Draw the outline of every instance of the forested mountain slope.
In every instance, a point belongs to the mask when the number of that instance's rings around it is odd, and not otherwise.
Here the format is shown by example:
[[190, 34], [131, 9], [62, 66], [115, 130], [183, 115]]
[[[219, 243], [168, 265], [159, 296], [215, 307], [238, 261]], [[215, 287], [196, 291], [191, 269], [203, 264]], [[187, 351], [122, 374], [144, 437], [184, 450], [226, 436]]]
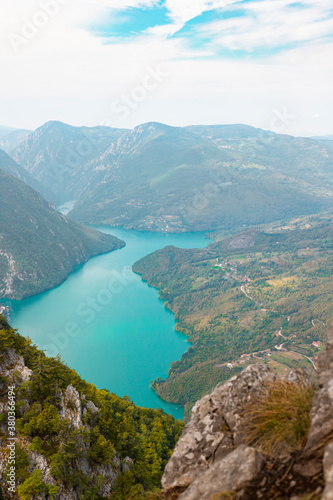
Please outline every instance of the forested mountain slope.
[[12, 157], [61, 201], [65, 201], [76, 197], [77, 184], [81, 182], [80, 169], [93, 158], [101, 153], [126, 130], [104, 127], [75, 127], [56, 121], [50, 121], [37, 129], [15, 148], [11, 152]]
[[26, 170], [15, 162], [6, 152], [0, 149], [0, 169], [12, 175], [25, 183], [32, 188], [37, 191], [45, 197], [47, 197], [51, 202], [54, 198], [51, 192]]
[[57, 122], [48, 122], [33, 133], [12, 152], [13, 158], [62, 200], [78, 200], [70, 216], [80, 222], [113, 225], [144, 230], [180, 232], [194, 230], [209, 230], [269, 222], [290, 216], [314, 213], [332, 206], [333, 185], [330, 173], [333, 165], [333, 150], [327, 143], [319, 140], [281, 135], [244, 125], [172, 127], [158, 123], [149, 123], [127, 130], [98, 127], [93, 128], [73, 127]]
[[302, 219], [271, 229], [267, 227], [265, 232], [250, 230], [224, 239], [201, 250], [185, 250], [172, 247], [167, 247], [141, 259], [132, 267], [150, 284], [160, 289], [160, 296], [174, 313], [178, 321], [176, 329], [187, 334], [192, 345], [179, 361], [174, 362], [171, 366], [168, 379], [155, 381], [154, 386], [160, 396], [169, 401], [190, 406], [219, 382], [228, 378], [239, 371], [247, 363], [254, 359], [260, 359], [281, 373], [288, 367], [303, 367], [310, 372], [316, 368], [316, 357], [325, 340], [325, 329], [333, 314], [333, 236], [332, 213], [303, 219], [303, 229], [298, 229]]
[[94, 255], [107, 252], [124, 246], [124, 242], [110, 235], [106, 235], [92, 229], [68, 220], [58, 212], [35, 191], [24, 183], [0, 169], [0, 297], [19, 299], [42, 292], [61, 283], [76, 266], [84, 262]]
[[[120, 398], [106, 390], [99, 390], [93, 385], [82, 380], [77, 373], [62, 363], [59, 358], [48, 358], [26, 339], [11, 329], [5, 320], [0, 314], [0, 498], [26, 500], [41, 498], [52, 498], [56, 500], [123, 500], [127, 498], [147, 498], [141, 492], [159, 487], [163, 470], [180, 435], [183, 424], [162, 411], [137, 407], [126, 397]], [[9, 437], [7, 424], [8, 406], [13, 397], [16, 403], [15, 454], [15, 479], [10, 493], [8, 454], [10, 450], [7, 446]]]

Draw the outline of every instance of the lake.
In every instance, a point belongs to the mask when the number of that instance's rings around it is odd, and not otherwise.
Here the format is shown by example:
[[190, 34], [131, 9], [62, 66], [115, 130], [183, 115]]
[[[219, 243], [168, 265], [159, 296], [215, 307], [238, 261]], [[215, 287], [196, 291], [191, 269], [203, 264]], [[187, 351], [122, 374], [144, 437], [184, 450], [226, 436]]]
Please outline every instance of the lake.
[[184, 248], [201, 248], [211, 242], [204, 238], [204, 233], [166, 234], [123, 230], [118, 228], [100, 227], [101, 231], [112, 234], [126, 242], [125, 248], [93, 258], [73, 272], [62, 285], [37, 296], [12, 303], [11, 324], [50, 355], [60, 354], [61, 358], [82, 377], [100, 389], [105, 388], [121, 396], [127, 395], [139, 406], [161, 408], [177, 418], [183, 418], [183, 409], [160, 399], [150, 387], [151, 380], [159, 376], [165, 379], [172, 361], [178, 360], [189, 347], [186, 336], [175, 331], [175, 316], [164, 307], [164, 303], [159, 299], [157, 290], [149, 286], [130, 270], [133, 263], [144, 256], [167, 245], [172, 245]]

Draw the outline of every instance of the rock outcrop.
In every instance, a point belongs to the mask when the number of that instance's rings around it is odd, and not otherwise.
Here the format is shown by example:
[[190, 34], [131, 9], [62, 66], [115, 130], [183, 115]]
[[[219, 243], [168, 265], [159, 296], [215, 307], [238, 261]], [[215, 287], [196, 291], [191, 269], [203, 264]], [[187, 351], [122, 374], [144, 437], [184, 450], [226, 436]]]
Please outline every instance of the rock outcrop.
[[[311, 423], [306, 443], [303, 449], [276, 456], [272, 456], [248, 445], [243, 413], [244, 408], [266, 384], [274, 383], [277, 379], [276, 375], [263, 364], [250, 365], [239, 375], [216, 387], [213, 392], [196, 403], [192, 411], [192, 416], [175, 448], [174, 452], [165, 469], [162, 481], [164, 490], [162, 498], [169, 500], [213, 500], [225, 498], [246, 500], [259, 499], [300, 500], [310, 493], [312, 499], [333, 500], [333, 324], [328, 332], [328, 341], [326, 349], [319, 359], [319, 386], [316, 390], [310, 415]], [[287, 382], [306, 386], [310, 383], [303, 370], [292, 370], [283, 378]]]
[[78, 391], [70, 384], [62, 394], [61, 399], [61, 413], [62, 418], [67, 418], [71, 421], [72, 425], [76, 428], [82, 427], [82, 408], [80, 396]]
[[238, 490], [244, 486], [258, 475], [265, 460], [263, 456], [253, 448], [240, 445], [233, 451], [223, 458], [215, 463], [208, 469], [197, 477], [185, 491], [179, 496], [179, 500], [210, 500], [220, 493]]
[[319, 357], [318, 364], [319, 387], [314, 397], [311, 413], [311, 425], [307, 441], [301, 458], [295, 466], [295, 470], [305, 477], [312, 478], [324, 471], [325, 483], [325, 489], [323, 495], [323, 500], [333, 500], [333, 322], [327, 332], [327, 344], [324, 353]]
[[[16, 436], [16, 444], [28, 454], [30, 465], [30, 472], [37, 470], [41, 471], [42, 479], [47, 486], [58, 486], [59, 490], [55, 496], [55, 500], [76, 500], [80, 498], [71, 486], [61, 482], [56, 483], [51, 473], [51, 465], [46, 457], [31, 449], [31, 443], [28, 439]], [[99, 492], [102, 497], [108, 497], [111, 493], [112, 488], [119, 473], [123, 466], [129, 467], [132, 462], [128, 456], [125, 464], [115, 455], [111, 463], [91, 466], [86, 458], [78, 456], [75, 462], [75, 468], [81, 471], [99, 483], [102, 476], [103, 478]], [[70, 425], [77, 429], [83, 428], [82, 415], [89, 411], [97, 416], [100, 412], [93, 402], [85, 399], [73, 385], [69, 385], [60, 394], [61, 417], [70, 421]], [[10, 383], [18, 390], [22, 383], [30, 381], [34, 372], [26, 366], [23, 358], [12, 349], [8, 349], [0, 358], [0, 391]], [[7, 444], [2, 437], [6, 431], [6, 423], [1, 420], [0, 427], [0, 485], [6, 483], [7, 458]], [[8, 401], [6, 395], [0, 399], [0, 414], [6, 413], [8, 409]], [[5, 490], [3, 494], [9, 499], [17, 498], [17, 496]], [[38, 496], [38, 500], [45, 500], [47, 496], [43, 494]], [[89, 452], [89, 444], [87, 444], [87, 452]]]
[[163, 488], [179, 487], [191, 484], [200, 474], [205, 472], [240, 445], [244, 444], [244, 439], [241, 428], [242, 419], [240, 413], [244, 406], [265, 382], [270, 382], [276, 379], [275, 374], [263, 364], [256, 364], [248, 367], [239, 375], [222, 384], [218, 385], [213, 392], [196, 403], [192, 410], [192, 416], [176, 446], [175, 450], [165, 469], [162, 481]]

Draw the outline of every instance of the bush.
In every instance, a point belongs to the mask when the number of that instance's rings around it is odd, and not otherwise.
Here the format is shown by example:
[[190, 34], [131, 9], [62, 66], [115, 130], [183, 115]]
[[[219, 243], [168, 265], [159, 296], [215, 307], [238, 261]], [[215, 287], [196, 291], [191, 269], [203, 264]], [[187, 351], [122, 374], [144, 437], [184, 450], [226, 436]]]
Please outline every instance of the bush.
[[35, 470], [33, 473], [23, 484], [18, 487], [18, 491], [19, 495], [22, 500], [30, 500], [32, 497], [40, 495], [47, 492], [47, 486], [42, 479], [42, 474], [40, 470]]

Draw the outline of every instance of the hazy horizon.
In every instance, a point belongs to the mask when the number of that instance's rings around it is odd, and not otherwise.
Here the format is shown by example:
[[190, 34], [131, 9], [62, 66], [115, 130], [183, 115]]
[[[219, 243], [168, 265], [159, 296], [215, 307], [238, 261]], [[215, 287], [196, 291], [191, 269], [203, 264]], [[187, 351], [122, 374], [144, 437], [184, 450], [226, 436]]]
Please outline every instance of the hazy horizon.
[[[150, 123], [157, 123], [168, 126], [173, 127], [180, 127], [182, 128], [192, 126], [232, 126], [243, 125], [256, 128], [261, 129], [261, 127], [256, 127], [248, 123], [241, 123], [237, 122], [233, 123], [189, 123], [182, 125], [175, 125], [170, 123], [166, 123], [155, 121], [148, 121], [146, 122], [138, 123], [132, 127], [110, 127], [113, 128], [122, 128], [126, 129], [131, 130], [141, 125], [144, 125]], [[82, 123], [76, 125], [59, 120], [47, 120], [46, 122], [42, 123], [35, 128], [26, 128], [15, 126], [8, 126], [2, 123], [0, 125], [0, 131], [2, 127], [3, 128], [11, 129], [13, 132], [17, 130], [27, 130], [33, 132], [39, 128], [43, 127], [46, 123], [53, 122], [59, 122], [69, 126], [78, 127], [98, 127], [102, 124], [89, 124], [89, 125]], [[289, 135], [295, 137], [306, 137], [310, 138], [317, 137], [322, 137], [333, 138], [333, 133], [321, 134], [295, 134], [291, 134], [286, 133], [285, 135]], [[271, 130], [268, 128], [266, 129], [262, 128], [262, 130], [269, 131]], [[283, 132], [280, 133], [284, 134]]]

